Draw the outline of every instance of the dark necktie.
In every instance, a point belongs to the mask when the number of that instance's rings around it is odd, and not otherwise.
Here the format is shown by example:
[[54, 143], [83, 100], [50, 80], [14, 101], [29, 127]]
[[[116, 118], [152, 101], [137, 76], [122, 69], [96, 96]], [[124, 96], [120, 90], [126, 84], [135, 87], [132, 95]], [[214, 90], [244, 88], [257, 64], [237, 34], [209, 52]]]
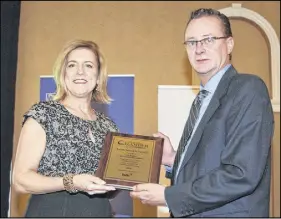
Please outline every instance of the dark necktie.
[[175, 158], [173, 166], [172, 175], [172, 180], [175, 177], [177, 170], [181, 157], [182, 154], [186, 146], [187, 142], [191, 135], [196, 122], [198, 117], [199, 113], [203, 100], [208, 94], [209, 92], [206, 90], [201, 90], [196, 97], [193, 102], [191, 107], [189, 116], [184, 128], [184, 129], [179, 145]]

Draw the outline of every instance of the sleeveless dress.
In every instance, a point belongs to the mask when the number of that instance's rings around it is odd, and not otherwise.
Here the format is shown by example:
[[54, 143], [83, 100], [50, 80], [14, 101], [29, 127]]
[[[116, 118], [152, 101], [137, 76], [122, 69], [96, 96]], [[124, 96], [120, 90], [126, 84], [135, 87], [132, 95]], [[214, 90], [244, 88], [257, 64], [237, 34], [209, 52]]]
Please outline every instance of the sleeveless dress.
[[[56, 101], [45, 101], [34, 104], [24, 115], [23, 124], [30, 117], [36, 120], [42, 127], [45, 131], [46, 135], [46, 147], [43, 155], [40, 161], [37, 172], [43, 175], [52, 177], [63, 176], [69, 173], [79, 174], [83, 173], [94, 174], [97, 169], [105, 136], [108, 131], [117, 132], [118, 129], [115, 123], [101, 112], [96, 112], [97, 117], [96, 121], [84, 120], [70, 113], [63, 105]], [[79, 192], [75, 194], [70, 194], [65, 191], [43, 194], [31, 194], [25, 217], [112, 217], [112, 209], [108, 198], [108, 194], [103, 194], [89, 195], [83, 192]]]

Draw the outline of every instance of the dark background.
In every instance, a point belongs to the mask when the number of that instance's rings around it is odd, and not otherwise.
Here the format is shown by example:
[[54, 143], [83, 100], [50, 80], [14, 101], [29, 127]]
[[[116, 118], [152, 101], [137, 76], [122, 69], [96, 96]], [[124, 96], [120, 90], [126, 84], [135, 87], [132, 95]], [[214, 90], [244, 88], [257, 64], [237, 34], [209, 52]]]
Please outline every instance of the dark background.
[[10, 170], [12, 157], [13, 143], [14, 119], [15, 93], [17, 66], [18, 40], [19, 27], [20, 11], [21, 1], [1, 1], [1, 217], [8, 217], [9, 203], [10, 179]]

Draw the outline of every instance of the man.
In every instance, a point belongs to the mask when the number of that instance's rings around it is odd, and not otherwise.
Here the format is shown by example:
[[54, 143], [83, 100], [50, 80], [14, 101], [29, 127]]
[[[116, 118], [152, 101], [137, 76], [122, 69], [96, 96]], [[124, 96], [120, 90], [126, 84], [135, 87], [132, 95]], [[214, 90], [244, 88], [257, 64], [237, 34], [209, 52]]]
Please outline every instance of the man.
[[201, 82], [200, 91], [193, 104], [179, 144], [177, 152], [175, 152], [168, 137], [161, 133], [153, 135], [164, 138], [164, 148], [162, 164], [172, 167], [171, 178], [171, 186], [166, 187], [156, 184], [140, 184], [135, 186], [131, 196], [141, 199], [144, 204], [168, 206], [172, 217], [269, 217], [270, 179], [270, 158], [271, 140], [273, 135], [274, 121], [272, 108], [269, 95], [265, 84], [259, 77], [248, 74], [238, 74], [236, 70], [231, 64], [231, 55], [234, 45], [234, 41], [229, 20], [226, 16], [213, 9], [200, 9], [193, 12], [186, 28], [184, 42], [190, 63], [197, 72]]

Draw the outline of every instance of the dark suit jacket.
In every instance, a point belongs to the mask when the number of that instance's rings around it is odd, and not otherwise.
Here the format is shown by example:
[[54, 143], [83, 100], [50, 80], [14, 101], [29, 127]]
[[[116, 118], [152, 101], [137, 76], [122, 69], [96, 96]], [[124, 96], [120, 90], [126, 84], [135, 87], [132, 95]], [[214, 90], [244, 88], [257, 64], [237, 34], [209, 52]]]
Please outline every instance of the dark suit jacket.
[[210, 103], [198, 126], [190, 143], [179, 171], [177, 180], [170, 186], [165, 189], [165, 195], [166, 201], [173, 217], [186, 217], [190, 216], [199, 217], [269, 217], [270, 179], [270, 164], [271, 142], [273, 134], [274, 124], [273, 112], [267, 88], [263, 81], [258, 76], [247, 74], [238, 74], [235, 69], [231, 66], [224, 75], [219, 83]]

